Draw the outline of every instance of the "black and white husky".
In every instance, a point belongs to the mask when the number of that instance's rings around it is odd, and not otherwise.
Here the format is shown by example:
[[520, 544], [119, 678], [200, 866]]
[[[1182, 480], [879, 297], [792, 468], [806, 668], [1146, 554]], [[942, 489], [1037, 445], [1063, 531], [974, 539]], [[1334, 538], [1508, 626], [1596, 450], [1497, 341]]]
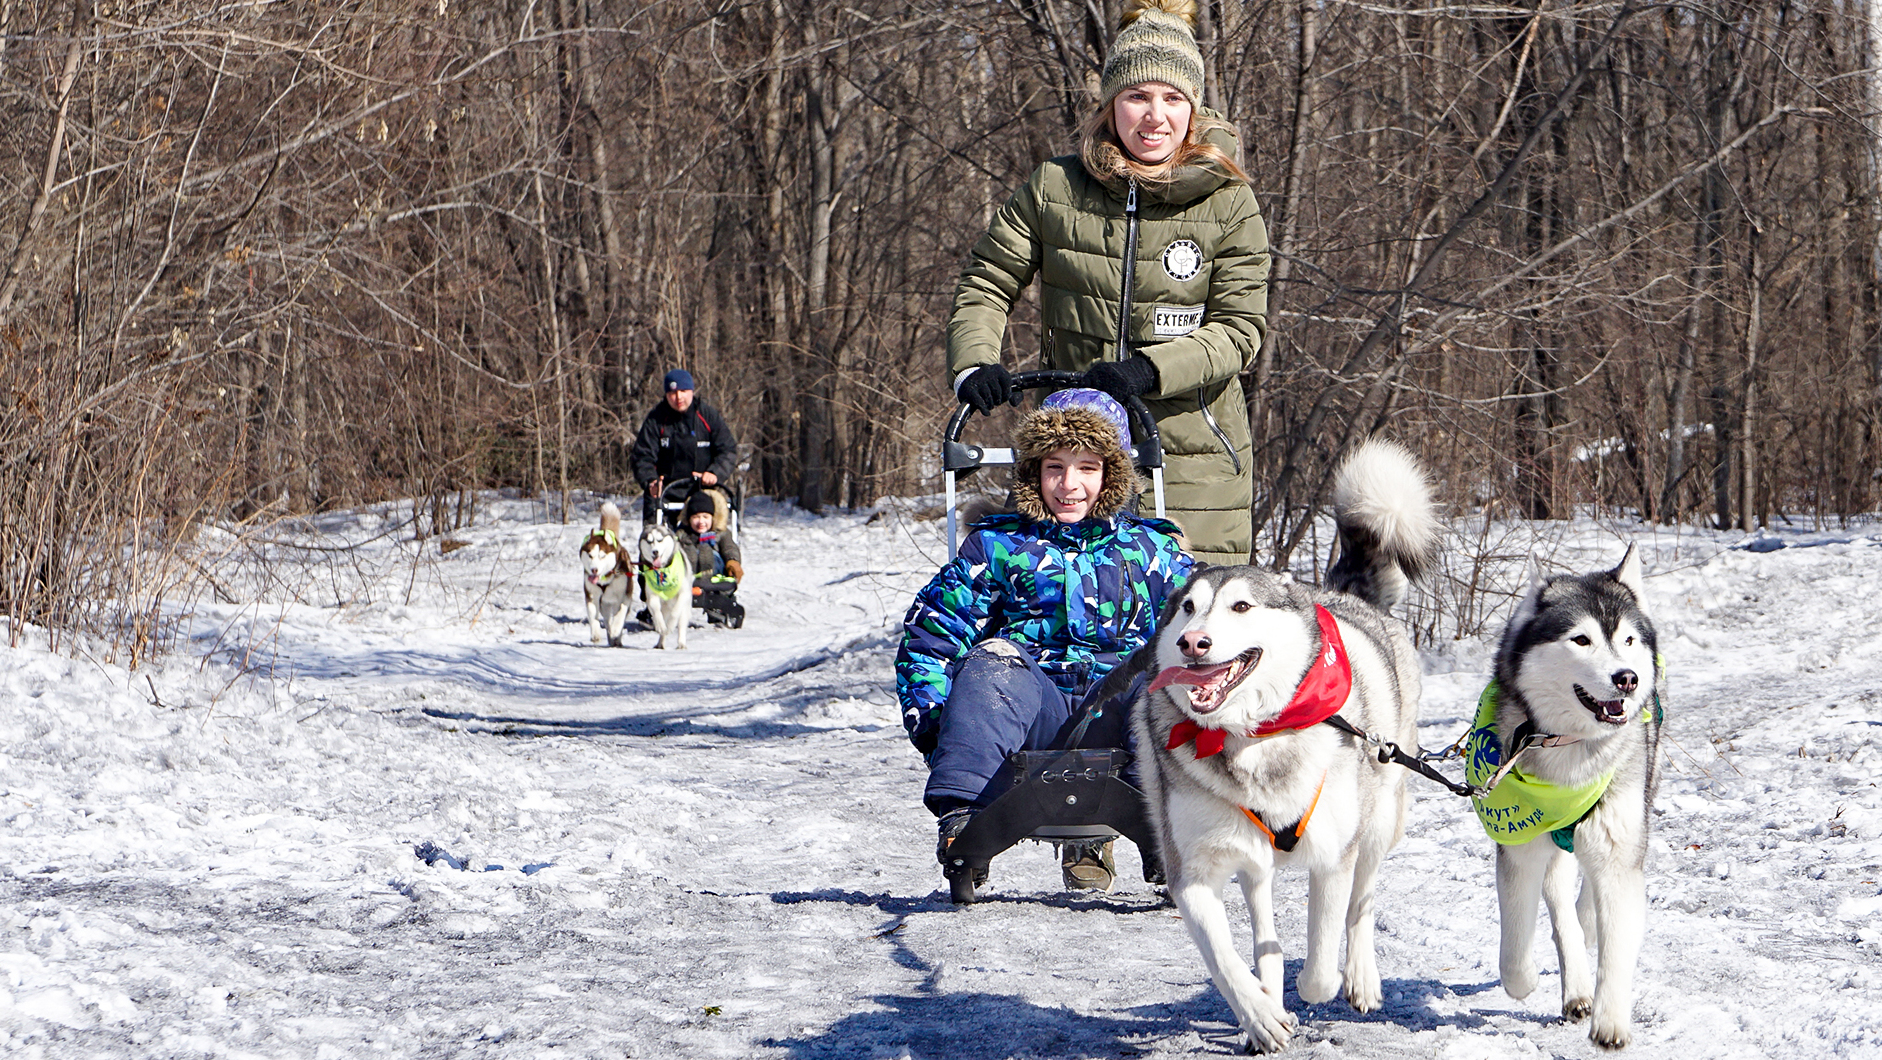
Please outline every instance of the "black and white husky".
[[591, 643], [602, 644], [602, 626], [605, 621], [607, 641], [611, 646], [619, 646], [633, 591], [632, 561], [620, 541], [621, 512], [613, 502], [605, 502], [600, 511], [599, 526], [585, 538], [580, 548], [588, 626], [591, 634]]
[[[1474, 801], [1482, 825], [1497, 842], [1496, 877], [1501, 924], [1500, 973], [1504, 990], [1520, 1000], [1538, 985], [1533, 949], [1539, 895], [1550, 913], [1561, 970], [1564, 1016], [1574, 1022], [1592, 1015], [1590, 1038], [1602, 1048], [1622, 1048], [1631, 1041], [1632, 977], [1643, 934], [1646, 905], [1644, 870], [1661, 716], [1659, 692], [1664, 682], [1654, 627], [1645, 607], [1640, 561], [1631, 546], [1617, 568], [1592, 575], [1531, 576], [1532, 586], [1501, 638], [1493, 685], [1483, 698], [1468, 746], [1472, 783], [1502, 777], [1490, 794]], [[1590, 977], [1585, 937], [1592, 930], [1598, 946], [1598, 975]], [[1583, 882], [1578, 900], [1573, 893], [1578, 865]]]
[[693, 607], [693, 571], [690, 558], [671, 529], [655, 518], [647, 522], [639, 536], [638, 552], [641, 589], [653, 626], [659, 636], [657, 647], [685, 650], [685, 638]]
[[[1283, 1006], [1283, 958], [1273, 919], [1271, 877], [1276, 864], [1299, 864], [1309, 872], [1308, 949], [1295, 988], [1306, 1003], [1326, 1002], [1341, 990], [1360, 1013], [1379, 1008], [1383, 993], [1374, 953], [1373, 887], [1382, 859], [1403, 835], [1408, 800], [1405, 768], [1379, 762], [1351, 729], [1413, 749], [1421, 672], [1407, 635], [1390, 614], [1409, 582], [1434, 560], [1438, 531], [1424, 474], [1407, 452], [1390, 442], [1365, 443], [1342, 467], [1334, 491], [1340, 555], [1328, 573], [1329, 590], [1317, 590], [1251, 567], [1206, 567], [1172, 599], [1154, 645], [1156, 676], [1134, 711], [1147, 808], [1160, 845], [1170, 892], [1218, 988], [1236, 1015], [1251, 1050], [1272, 1051], [1286, 1044], [1297, 1023]], [[1237, 873], [1253, 921], [1255, 976], [1237, 954], [1221, 892]], [[1347, 948], [1343, 969], [1339, 963], [1342, 928]]]

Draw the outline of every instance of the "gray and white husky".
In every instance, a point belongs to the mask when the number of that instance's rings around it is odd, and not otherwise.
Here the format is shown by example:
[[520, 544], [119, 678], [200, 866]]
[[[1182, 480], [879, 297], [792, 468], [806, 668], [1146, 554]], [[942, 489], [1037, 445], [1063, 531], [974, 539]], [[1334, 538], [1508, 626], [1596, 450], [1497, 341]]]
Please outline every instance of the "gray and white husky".
[[[1271, 877], [1276, 865], [1298, 864], [1309, 872], [1308, 949], [1295, 988], [1308, 1004], [1329, 1000], [1342, 988], [1353, 1009], [1367, 1013], [1382, 1004], [1382, 988], [1374, 951], [1373, 888], [1382, 859], [1403, 835], [1408, 802], [1405, 768], [1379, 762], [1356, 735], [1319, 720], [1333, 715], [1363, 733], [1413, 749], [1421, 673], [1408, 636], [1390, 614], [1409, 582], [1434, 560], [1438, 531], [1424, 474], [1412, 456], [1390, 442], [1367, 442], [1340, 469], [1335, 492], [1339, 558], [1329, 569], [1326, 591], [1304, 586], [1252, 567], [1207, 567], [1170, 600], [1154, 646], [1156, 675], [1133, 711], [1149, 818], [1158, 839], [1172, 898], [1253, 1051], [1279, 1050], [1298, 1025], [1282, 1004], [1284, 964], [1273, 920]], [[1252, 916], [1256, 977], [1237, 954], [1222, 894], [1230, 875], [1237, 875]], [[1342, 927], [1347, 947], [1344, 968], [1339, 963]]]
[[585, 538], [579, 551], [584, 577], [584, 592], [591, 643], [601, 644], [604, 621], [608, 645], [619, 646], [625, 622], [633, 596], [634, 578], [630, 556], [620, 543], [621, 511], [612, 501], [602, 504], [598, 527]]
[[638, 556], [642, 596], [659, 637], [657, 648], [686, 649], [685, 638], [693, 607], [693, 571], [690, 558], [674, 533], [663, 523], [655, 519], [646, 523], [638, 539]]
[[[1565, 1017], [1574, 1022], [1593, 1015], [1589, 1036], [1599, 1047], [1622, 1048], [1631, 1041], [1632, 977], [1644, 931], [1646, 903], [1644, 873], [1650, 809], [1656, 782], [1663, 670], [1659, 663], [1655, 629], [1644, 605], [1640, 560], [1631, 545], [1618, 567], [1597, 574], [1542, 577], [1532, 569], [1532, 585], [1501, 639], [1495, 667], [1496, 684], [1481, 706], [1470, 746], [1472, 779], [1503, 762], [1511, 765], [1508, 776], [1549, 793], [1527, 802], [1504, 794], [1504, 783], [1475, 803], [1486, 830], [1497, 840], [1496, 879], [1501, 922], [1500, 973], [1503, 989], [1520, 1000], [1538, 985], [1533, 949], [1539, 895], [1548, 908], [1560, 963]], [[1592, 930], [1598, 946], [1598, 975], [1591, 978], [1584, 938]], [[1573, 896], [1577, 865], [1584, 882], [1578, 900]], [[1546, 812], [1540, 808], [1547, 797], [1560, 803]]]

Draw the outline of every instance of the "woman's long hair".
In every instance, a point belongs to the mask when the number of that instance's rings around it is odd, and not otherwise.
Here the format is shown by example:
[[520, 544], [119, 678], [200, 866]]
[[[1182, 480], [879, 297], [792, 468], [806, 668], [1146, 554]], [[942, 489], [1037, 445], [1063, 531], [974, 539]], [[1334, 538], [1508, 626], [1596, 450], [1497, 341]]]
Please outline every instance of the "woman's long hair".
[[1168, 184], [1181, 167], [1213, 163], [1234, 178], [1247, 184], [1251, 179], [1237, 162], [1219, 147], [1204, 141], [1206, 134], [1217, 129], [1236, 131], [1231, 124], [1202, 114], [1199, 108], [1193, 106], [1187, 134], [1169, 160], [1157, 165], [1144, 164], [1133, 157], [1124, 148], [1114, 126], [1114, 98], [1104, 101], [1088, 115], [1081, 128], [1080, 158], [1088, 172], [1097, 178], [1132, 177], [1144, 184]]

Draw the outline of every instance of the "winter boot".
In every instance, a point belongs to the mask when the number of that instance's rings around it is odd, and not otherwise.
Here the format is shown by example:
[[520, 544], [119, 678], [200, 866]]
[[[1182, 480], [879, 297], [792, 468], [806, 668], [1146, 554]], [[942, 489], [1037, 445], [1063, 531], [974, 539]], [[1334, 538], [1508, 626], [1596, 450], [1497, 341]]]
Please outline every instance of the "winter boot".
[[1063, 884], [1067, 890], [1095, 890], [1109, 892], [1112, 888], [1115, 875], [1112, 840], [1066, 841], [1060, 845]]
[[[964, 806], [945, 812], [938, 821], [937, 861], [945, 867], [948, 863], [948, 849], [953, 840], [963, 832], [978, 811], [978, 807]], [[976, 888], [983, 885], [987, 878], [987, 870], [983, 868], [974, 873], [973, 883]]]

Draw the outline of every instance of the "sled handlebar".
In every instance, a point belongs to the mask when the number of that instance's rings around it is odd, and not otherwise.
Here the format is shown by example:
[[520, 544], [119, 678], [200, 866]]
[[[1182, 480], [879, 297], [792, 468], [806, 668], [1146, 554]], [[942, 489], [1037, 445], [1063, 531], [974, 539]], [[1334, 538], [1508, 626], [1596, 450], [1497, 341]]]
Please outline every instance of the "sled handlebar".
[[[1122, 402], [1128, 416], [1133, 442], [1131, 456], [1136, 466], [1147, 470], [1160, 469], [1164, 463], [1159, 430], [1144, 401], [1135, 395]], [[963, 404], [950, 417], [943, 440], [944, 469], [958, 473], [978, 470], [987, 460], [988, 452], [984, 447], [960, 442], [967, 421], [976, 410], [973, 405]], [[1065, 389], [1077, 386], [1083, 379], [1082, 372], [1039, 370], [1014, 374], [1012, 380], [1014, 391], [1013, 404], [1017, 405], [1023, 391], [1035, 389]]]

